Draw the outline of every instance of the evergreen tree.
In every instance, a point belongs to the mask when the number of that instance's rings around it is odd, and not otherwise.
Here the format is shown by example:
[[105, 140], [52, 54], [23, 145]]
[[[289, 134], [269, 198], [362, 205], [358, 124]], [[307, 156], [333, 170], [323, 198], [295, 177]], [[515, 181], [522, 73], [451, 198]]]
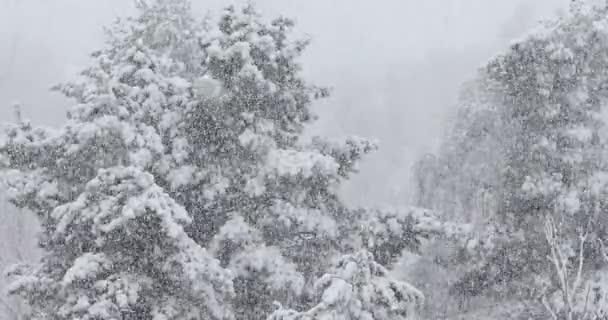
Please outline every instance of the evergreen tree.
[[[24, 121], [6, 127], [0, 141], [1, 176], [14, 205], [34, 211], [44, 225], [39, 244], [47, 252], [39, 265], [17, 267], [11, 272], [15, 280], [10, 290], [23, 296], [33, 308], [34, 319], [156, 319], [264, 319], [273, 311], [274, 300], [301, 310], [315, 307], [314, 280], [325, 273], [335, 257], [369, 247], [370, 232], [365, 223], [374, 216], [367, 211], [348, 209], [337, 196], [337, 185], [355, 172], [358, 160], [376, 147], [372, 142], [357, 137], [335, 142], [320, 138], [302, 142], [303, 127], [315, 119], [311, 106], [315, 99], [327, 96], [328, 90], [311, 85], [302, 78], [298, 59], [309, 42], [292, 39], [293, 21], [281, 17], [266, 24], [250, 5], [240, 10], [229, 6], [218, 20], [208, 19], [200, 22], [191, 15], [189, 1], [136, 1], [140, 16], [119, 21], [108, 31], [107, 48], [93, 53], [94, 65], [83, 72], [80, 80], [55, 88], [77, 102], [69, 112], [67, 123], [58, 130], [36, 128]], [[400, 233], [411, 233], [412, 245], [405, 242], [392, 248], [385, 239], [381, 251], [387, 264], [405, 248], [418, 245], [417, 235], [436, 233], [438, 228], [421, 232], [408, 227], [418, 220], [399, 217], [398, 228], [390, 227], [394, 221], [384, 214], [375, 225], [391, 231], [389, 239], [400, 239]], [[394, 288], [387, 272], [367, 255], [357, 256], [364, 274], [374, 274], [364, 280], [382, 284], [398, 310], [414, 300], [404, 298], [405, 283]], [[377, 317], [384, 320], [389, 313]]]
[[309, 41], [293, 40], [290, 34], [294, 22], [283, 17], [266, 24], [250, 5], [241, 9], [227, 7], [216, 26], [207, 24], [201, 41], [205, 52], [205, 73], [196, 84], [197, 88], [221, 87], [212, 99], [204, 98], [184, 111], [184, 121], [170, 140], [181, 153], [178, 160], [169, 159], [180, 164], [167, 173], [167, 187], [195, 218], [188, 231], [197, 242], [211, 248], [224, 267], [230, 268], [236, 276], [234, 282], [236, 293], [234, 307], [239, 318], [263, 318], [272, 311], [274, 300], [297, 305], [308, 303], [307, 289], [327, 266], [331, 257], [346, 248], [342, 239], [348, 235], [344, 232], [350, 212], [339, 199], [336, 192], [337, 185], [354, 171], [354, 164], [366, 153], [376, 148], [370, 141], [353, 137], [343, 142], [331, 142], [317, 137], [308, 143], [299, 140], [305, 125], [315, 119], [311, 109], [312, 101], [327, 96], [327, 90], [309, 85], [300, 74], [301, 68], [297, 60]]

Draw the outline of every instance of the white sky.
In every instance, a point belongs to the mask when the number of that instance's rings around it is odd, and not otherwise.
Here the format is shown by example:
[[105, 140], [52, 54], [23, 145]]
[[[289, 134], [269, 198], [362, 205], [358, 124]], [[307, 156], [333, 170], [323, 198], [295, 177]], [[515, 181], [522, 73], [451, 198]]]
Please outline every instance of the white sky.
[[[318, 106], [321, 119], [312, 131], [338, 137], [348, 133], [380, 139], [382, 149], [363, 164], [361, 174], [344, 189], [346, 197], [357, 204], [407, 203], [409, 169], [413, 161], [424, 152], [432, 151], [441, 136], [445, 118], [453, 108], [460, 83], [475, 72], [475, 68], [540, 18], [550, 17], [569, 0], [257, 0], [258, 8], [268, 16], [280, 14], [296, 18], [298, 30], [311, 36], [313, 42], [303, 61], [306, 75], [320, 85], [328, 85], [334, 88], [334, 97]], [[109, 24], [116, 16], [128, 14], [132, 10], [129, 0], [0, 0], [0, 120], [12, 121], [12, 101], [21, 101], [24, 115], [37, 123], [60, 125], [69, 102], [46, 90], [52, 85], [65, 80], [80, 70], [88, 61], [87, 54], [102, 45], [102, 26]], [[195, 0], [195, 7], [202, 13], [208, 10], [215, 11], [228, 4], [241, 1], [211, 0]]]

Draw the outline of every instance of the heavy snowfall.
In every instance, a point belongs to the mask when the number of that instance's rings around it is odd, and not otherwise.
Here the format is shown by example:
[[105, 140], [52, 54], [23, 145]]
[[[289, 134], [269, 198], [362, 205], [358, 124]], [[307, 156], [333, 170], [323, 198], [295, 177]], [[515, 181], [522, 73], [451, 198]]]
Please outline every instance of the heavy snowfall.
[[306, 0], [0, 0], [0, 320], [433, 320], [437, 319], [608, 320], [608, 2], [596, 0], [380, 0], [376, 1]]

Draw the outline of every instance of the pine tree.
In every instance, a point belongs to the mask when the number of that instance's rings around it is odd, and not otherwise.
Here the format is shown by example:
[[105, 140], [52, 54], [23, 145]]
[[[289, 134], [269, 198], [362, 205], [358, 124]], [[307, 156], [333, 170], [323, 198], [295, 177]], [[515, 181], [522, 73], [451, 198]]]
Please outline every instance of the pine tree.
[[[76, 101], [64, 126], [58, 130], [36, 128], [25, 121], [6, 127], [0, 145], [1, 176], [14, 205], [34, 211], [44, 225], [39, 244], [47, 253], [39, 265], [17, 267], [10, 273], [16, 278], [11, 290], [23, 296], [32, 307], [35, 319], [230, 319], [262, 319], [272, 312], [274, 300], [301, 310], [315, 306], [313, 281], [324, 274], [334, 258], [368, 247], [369, 231], [364, 226], [373, 215], [347, 208], [337, 195], [337, 186], [355, 172], [358, 160], [376, 147], [372, 142], [358, 137], [335, 142], [320, 138], [302, 141], [303, 128], [315, 119], [311, 106], [316, 99], [326, 97], [329, 91], [309, 84], [301, 75], [298, 59], [309, 42], [292, 39], [293, 21], [282, 17], [266, 24], [252, 6], [227, 8], [218, 20], [192, 18], [188, 0], [168, 1], [138, 1], [139, 16], [119, 21], [108, 31], [107, 48], [93, 53], [94, 65], [83, 72], [81, 80], [55, 88]], [[400, 228], [390, 230], [391, 218], [383, 214], [378, 223], [396, 240], [401, 232], [419, 233], [408, 228], [415, 219], [400, 218]], [[392, 283], [385, 271], [366, 254], [361, 259], [362, 270], [373, 269], [373, 282]], [[387, 263], [408, 245], [391, 247], [382, 242]], [[396, 297], [400, 309], [405, 300]]]
[[340, 229], [349, 212], [337, 197], [336, 185], [353, 171], [353, 165], [361, 156], [374, 148], [373, 144], [363, 139], [352, 138], [340, 144], [317, 138], [309, 143], [300, 141], [304, 126], [314, 120], [310, 103], [327, 95], [327, 90], [309, 85], [300, 75], [300, 66], [297, 60], [309, 41], [293, 40], [290, 34], [294, 22], [283, 17], [266, 24], [251, 5], [240, 9], [228, 6], [217, 24], [205, 23], [201, 42], [205, 53], [204, 71], [195, 83], [196, 94], [213, 91], [213, 97], [203, 96], [199, 103], [193, 103], [183, 110], [183, 121], [169, 138], [174, 153], [181, 153], [163, 161], [177, 165], [167, 165], [165, 187], [192, 214], [194, 221], [187, 231], [201, 245], [211, 248], [224, 267], [234, 271], [236, 296], [233, 302], [237, 317], [249, 319], [253, 317], [263, 318], [273, 310], [273, 300], [298, 305], [306, 302], [306, 289], [327, 265], [330, 257], [342, 249]]

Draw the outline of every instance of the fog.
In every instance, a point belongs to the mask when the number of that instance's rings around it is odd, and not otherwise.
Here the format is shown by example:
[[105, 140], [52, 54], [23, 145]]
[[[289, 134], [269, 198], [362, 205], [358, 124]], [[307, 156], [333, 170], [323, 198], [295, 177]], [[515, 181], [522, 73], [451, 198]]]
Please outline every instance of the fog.
[[[298, 32], [309, 35], [313, 41], [303, 61], [305, 73], [318, 84], [333, 87], [333, 97], [318, 104], [319, 121], [310, 129], [311, 133], [334, 136], [357, 135], [377, 138], [382, 149], [365, 161], [358, 176], [344, 188], [345, 197], [355, 204], [408, 203], [409, 188], [408, 177], [411, 164], [421, 154], [433, 151], [443, 133], [442, 128], [454, 107], [460, 83], [472, 75], [479, 65], [540, 19], [553, 16], [568, 0], [505, 1], [493, 0], [257, 0], [258, 6], [265, 16], [284, 15], [295, 18], [298, 23]], [[13, 120], [12, 104], [15, 100], [21, 102], [23, 114], [34, 122], [56, 126], [61, 124], [68, 102], [48, 90], [51, 85], [69, 79], [87, 64], [89, 52], [103, 44], [102, 26], [110, 24], [115, 17], [128, 14], [132, 9], [129, 0], [0, 0], [0, 119]], [[199, 12], [216, 11], [234, 0], [195, 1]]]

